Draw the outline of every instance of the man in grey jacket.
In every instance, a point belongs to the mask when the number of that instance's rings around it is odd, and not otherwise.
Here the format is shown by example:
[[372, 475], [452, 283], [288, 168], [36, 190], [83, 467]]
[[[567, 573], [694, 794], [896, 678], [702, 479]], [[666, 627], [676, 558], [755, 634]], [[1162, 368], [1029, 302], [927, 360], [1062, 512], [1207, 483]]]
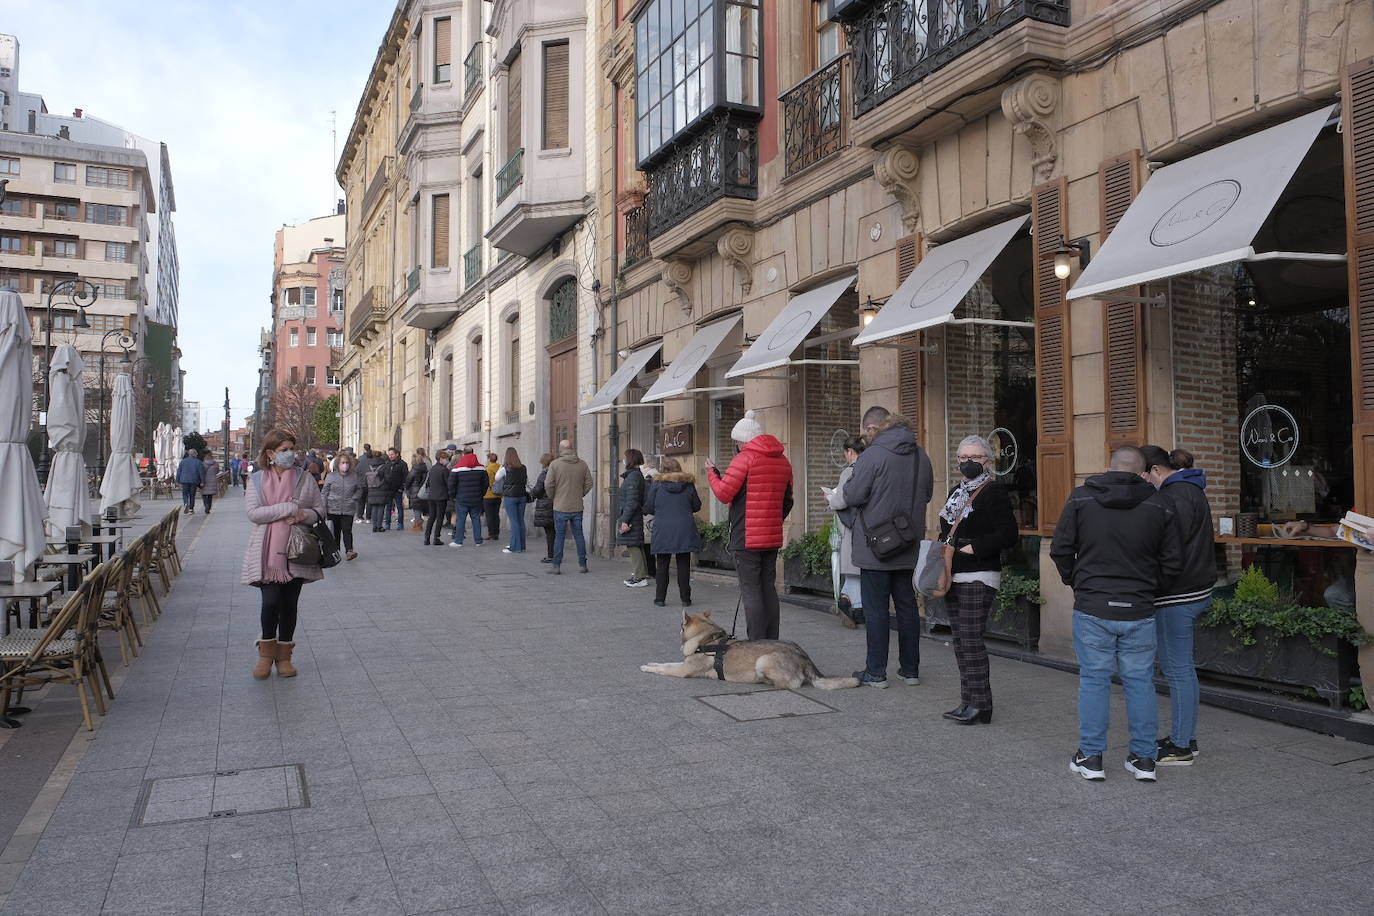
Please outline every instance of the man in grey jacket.
[[585, 495], [593, 488], [594, 482], [588, 464], [578, 456], [568, 439], [559, 442], [559, 456], [549, 464], [545, 478], [545, 493], [552, 499], [555, 528], [553, 559], [547, 573], [559, 576], [567, 527], [571, 526], [578, 555], [579, 572], [588, 573], [586, 542], [583, 527], [583, 512]]
[[[854, 674], [865, 685], [882, 688], [888, 686], [886, 672], [889, 654], [889, 602], [897, 616], [899, 675], [907, 685], [919, 685], [919, 620], [913, 580], [924, 530], [926, 509], [933, 492], [933, 470], [927, 453], [920, 447], [908, 420], [877, 405], [868, 409], [863, 418], [864, 433], [869, 445], [852, 466], [852, 472], [841, 493], [844, 506], [856, 508], [852, 533], [852, 560], [860, 570], [860, 585], [867, 636], [867, 655], [865, 669]], [[911, 538], [908, 546], [879, 558], [868, 539], [868, 532], [895, 520], [904, 521]]]

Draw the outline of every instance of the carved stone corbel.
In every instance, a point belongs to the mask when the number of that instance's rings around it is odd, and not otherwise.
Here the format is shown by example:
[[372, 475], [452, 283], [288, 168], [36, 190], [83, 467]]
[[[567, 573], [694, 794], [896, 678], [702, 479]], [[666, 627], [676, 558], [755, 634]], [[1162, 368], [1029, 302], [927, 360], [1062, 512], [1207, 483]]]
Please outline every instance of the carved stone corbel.
[[664, 261], [663, 274], [663, 284], [670, 294], [677, 297], [684, 312], [690, 315], [692, 311], [692, 304], [688, 295], [687, 286], [691, 279], [692, 273], [692, 262], [682, 259], [669, 259]]
[[1056, 111], [1060, 98], [1060, 86], [1057, 80], [1045, 73], [1035, 73], [1006, 88], [1002, 94], [1001, 107], [1016, 133], [1023, 134], [1031, 144], [1032, 156], [1032, 171], [1036, 182], [1044, 182], [1052, 177], [1057, 159], [1056, 131], [1048, 119]]
[[744, 297], [749, 294], [752, 284], [752, 262], [751, 257], [754, 245], [753, 232], [740, 226], [729, 230], [717, 240], [717, 250], [721, 257], [734, 268]]
[[917, 178], [919, 171], [919, 157], [914, 149], [903, 145], [892, 145], [882, 152], [874, 163], [874, 175], [879, 184], [901, 204], [903, 230], [907, 235], [919, 230], [921, 217], [919, 193]]

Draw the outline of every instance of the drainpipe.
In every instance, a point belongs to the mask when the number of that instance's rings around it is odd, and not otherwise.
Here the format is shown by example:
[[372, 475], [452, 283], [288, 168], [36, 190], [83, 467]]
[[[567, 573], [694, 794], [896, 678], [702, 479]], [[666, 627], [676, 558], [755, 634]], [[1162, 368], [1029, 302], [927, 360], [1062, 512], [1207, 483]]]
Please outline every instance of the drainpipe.
[[[610, 209], [613, 219], [610, 256], [611, 282], [609, 344], [612, 376], [618, 368], [619, 351], [618, 338], [618, 306], [620, 294], [618, 272], [618, 246], [615, 241], [618, 229], [616, 223], [620, 218], [616, 198], [618, 193], [620, 169], [619, 152], [619, 98], [613, 101], [612, 144], [612, 200]], [[608, 465], [609, 469], [607, 558], [614, 555], [618, 514], [620, 435], [617, 410], [612, 405], [608, 435]]]

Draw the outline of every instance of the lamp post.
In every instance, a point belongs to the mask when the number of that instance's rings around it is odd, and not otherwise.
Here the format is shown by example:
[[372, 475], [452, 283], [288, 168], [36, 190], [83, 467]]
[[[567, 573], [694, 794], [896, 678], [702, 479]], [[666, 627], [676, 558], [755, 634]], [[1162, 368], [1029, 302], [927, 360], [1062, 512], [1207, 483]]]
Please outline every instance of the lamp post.
[[[42, 365], [43, 399], [40, 403], [40, 408], [45, 407], [50, 397], [50, 367], [55, 308], [54, 301], [60, 295], [66, 295], [66, 303], [75, 309], [77, 316], [73, 324], [74, 329], [90, 329], [90, 324], [86, 315], [86, 309], [94, 304], [99, 295], [99, 288], [89, 281], [78, 278], [71, 278], [54, 284], [48, 291], [46, 298], [44, 353]], [[46, 409], [40, 411], [43, 418], [43, 444], [38, 471], [40, 485], [46, 485], [50, 462], [50, 445], [47, 432]]]
[[123, 327], [106, 331], [101, 340], [99, 363], [99, 415], [100, 419], [99, 426], [98, 477], [103, 481], [106, 455], [105, 447], [109, 422], [107, 407], [107, 394], [109, 387], [106, 382], [105, 367], [106, 347], [111, 336], [116, 337], [118, 345], [122, 352], [117, 365], [132, 366], [129, 353], [136, 343], [136, 333]]

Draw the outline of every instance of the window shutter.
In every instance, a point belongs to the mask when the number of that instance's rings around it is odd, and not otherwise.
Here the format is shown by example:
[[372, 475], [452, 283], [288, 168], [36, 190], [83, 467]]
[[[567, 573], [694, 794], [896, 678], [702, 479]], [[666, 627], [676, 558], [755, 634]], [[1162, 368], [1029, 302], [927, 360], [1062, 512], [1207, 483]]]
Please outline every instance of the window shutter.
[[434, 20], [434, 54], [436, 67], [450, 66], [452, 61], [451, 18], [442, 18]]
[[543, 124], [543, 149], [563, 149], [569, 147], [569, 43], [543, 45], [543, 81], [544, 101]]
[[[898, 350], [898, 378], [897, 411], [915, 423], [918, 437], [923, 433], [922, 394], [924, 354], [919, 349], [905, 349], [922, 346], [924, 334], [918, 331], [898, 339], [895, 343], [904, 348]], [[917, 233], [898, 239], [895, 246], [896, 270], [896, 282], [899, 287], [916, 267], [922, 256], [922, 235]]]
[[1034, 188], [1031, 193], [1033, 240], [1035, 256], [1033, 275], [1036, 333], [1037, 398], [1037, 467], [1039, 515], [1042, 533], [1049, 535], [1072, 489], [1074, 480], [1073, 454], [1069, 317], [1065, 284], [1054, 275], [1053, 253], [1062, 237], [1068, 235], [1065, 216], [1066, 204], [1066, 181], [1061, 178]]
[[1354, 424], [1353, 433], [1355, 480], [1355, 509], [1365, 515], [1374, 511], [1374, 57], [1349, 66], [1344, 74], [1342, 98], [1348, 245]]
[[[1104, 315], [1105, 447], [1108, 454], [1121, 445], [1143, 445], [1146, 439], [1146, 403], [1144, 361], [1144, 329], [1141, 303], [1104, 302]], [[1141, 158], [1138, 150], [1102, 162], [1099, 169], [1100, 244], [1104, 243], [1140, 190]], [[1124, 295], [1139, 296], [1143, 290], [1137, 288], [1124, 291]]]
[[446, 268], [450, 266], [450, 197], [447, 193], [432, 197], [432, 241], [431, 266], [435, 268]]
[[507, 83], [506, 159], [512, 158], [522, 147], [521, 140], [522, 133], [521, 78], [521, 58], [518, 54], [509, 64]]

